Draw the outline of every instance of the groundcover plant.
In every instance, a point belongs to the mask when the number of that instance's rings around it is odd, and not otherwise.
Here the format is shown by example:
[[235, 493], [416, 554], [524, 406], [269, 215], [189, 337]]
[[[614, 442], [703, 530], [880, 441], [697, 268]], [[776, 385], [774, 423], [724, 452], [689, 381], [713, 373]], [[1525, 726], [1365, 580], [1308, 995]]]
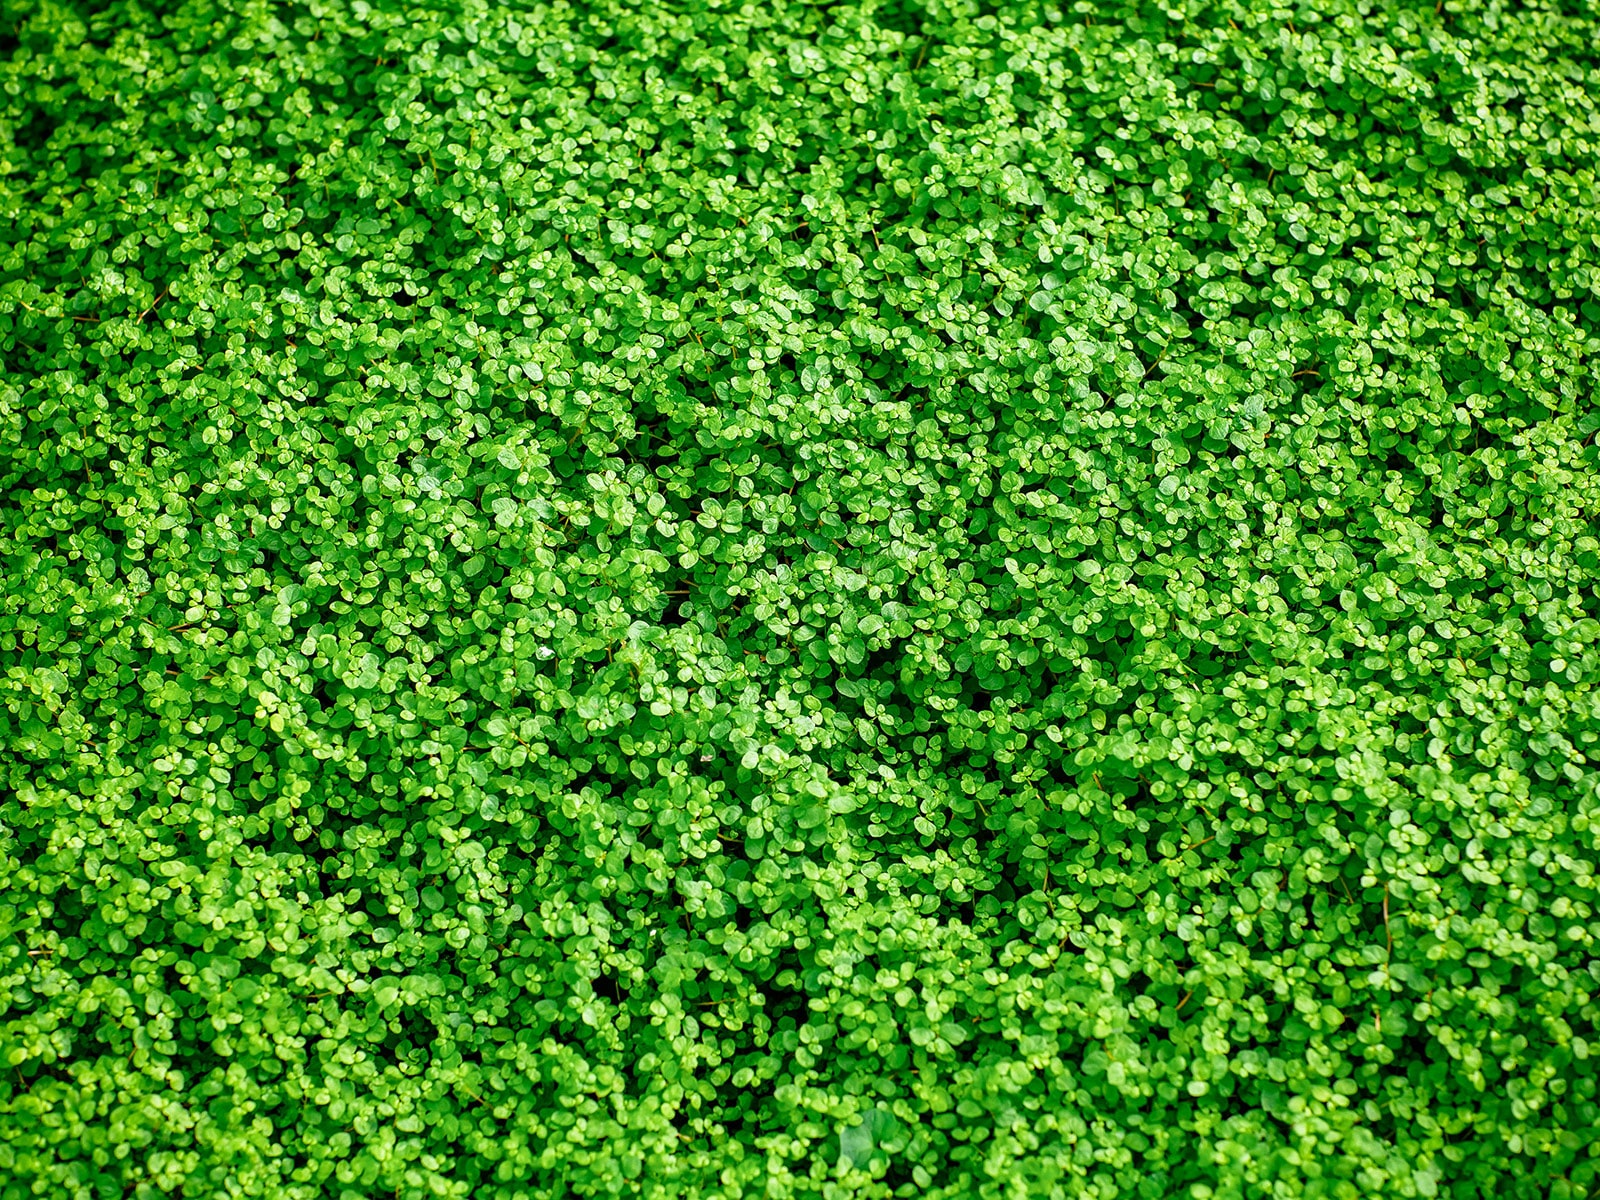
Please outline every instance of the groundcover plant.
[[1591, 2], [874, 3], [3, 0], [0, 49], [0, 1198], [698, 1197], [1589, 1198], [1600, 1183], [1596, 1105], [1600, 417], [1600, 16]]

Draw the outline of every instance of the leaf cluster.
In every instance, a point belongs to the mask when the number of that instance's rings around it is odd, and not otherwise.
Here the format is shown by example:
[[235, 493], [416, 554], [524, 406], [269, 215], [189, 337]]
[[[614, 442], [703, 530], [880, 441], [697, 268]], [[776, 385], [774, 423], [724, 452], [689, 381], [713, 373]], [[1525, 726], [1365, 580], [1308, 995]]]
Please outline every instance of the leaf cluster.
[[1600, 448], [1600, 58], [1589, 6], [1393, 0], [945, 0], [401, 3], [397, 0], [7, 0], [0, 29], [0, 1198], [205, 1197], [1122, 1198], [1589, 1197], [1597, 1187], [1600, 829]]

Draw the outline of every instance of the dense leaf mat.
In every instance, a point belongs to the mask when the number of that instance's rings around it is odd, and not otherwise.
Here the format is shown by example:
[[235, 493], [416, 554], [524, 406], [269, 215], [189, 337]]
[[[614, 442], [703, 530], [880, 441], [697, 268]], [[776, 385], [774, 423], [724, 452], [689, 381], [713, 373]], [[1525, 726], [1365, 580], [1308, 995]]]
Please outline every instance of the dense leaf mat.
[[710, 1197], [1588, 1197], [1597, 1179], [1597, 798], [1600, 19], [1592, 4], [1076, 2], [448, 4], [7, 0], [0, 12], [0, 892], [0, 1198]]

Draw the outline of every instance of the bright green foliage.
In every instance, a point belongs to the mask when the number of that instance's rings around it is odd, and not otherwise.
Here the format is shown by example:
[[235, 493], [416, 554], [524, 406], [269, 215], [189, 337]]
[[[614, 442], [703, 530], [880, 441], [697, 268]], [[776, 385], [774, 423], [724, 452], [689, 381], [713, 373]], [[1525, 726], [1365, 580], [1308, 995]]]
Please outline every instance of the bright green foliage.
[[976, 0], [398, 4], [393, 0], [3, 0], [0, 31], [0, 1198], [703, 1197], [1588, 1198], [1599, 1183], [1600, 857], [1600, 450], [1600, 17], [1590, 0], [980, 3]]

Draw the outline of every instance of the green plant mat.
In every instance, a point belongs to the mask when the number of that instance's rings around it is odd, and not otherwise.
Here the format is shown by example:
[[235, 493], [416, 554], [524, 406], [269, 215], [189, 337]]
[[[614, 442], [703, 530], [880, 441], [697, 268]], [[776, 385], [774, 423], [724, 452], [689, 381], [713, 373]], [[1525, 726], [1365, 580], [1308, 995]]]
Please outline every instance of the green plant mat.
[[1593, 2], [876, 3], [2, 0], [0, 44], [0, 1200], [754, 1198], [1349, 1200], [1367, 1196], [1587, 1200], [1600, 1184], [1596, 1106], [1600, 420], [1600, 13]]

